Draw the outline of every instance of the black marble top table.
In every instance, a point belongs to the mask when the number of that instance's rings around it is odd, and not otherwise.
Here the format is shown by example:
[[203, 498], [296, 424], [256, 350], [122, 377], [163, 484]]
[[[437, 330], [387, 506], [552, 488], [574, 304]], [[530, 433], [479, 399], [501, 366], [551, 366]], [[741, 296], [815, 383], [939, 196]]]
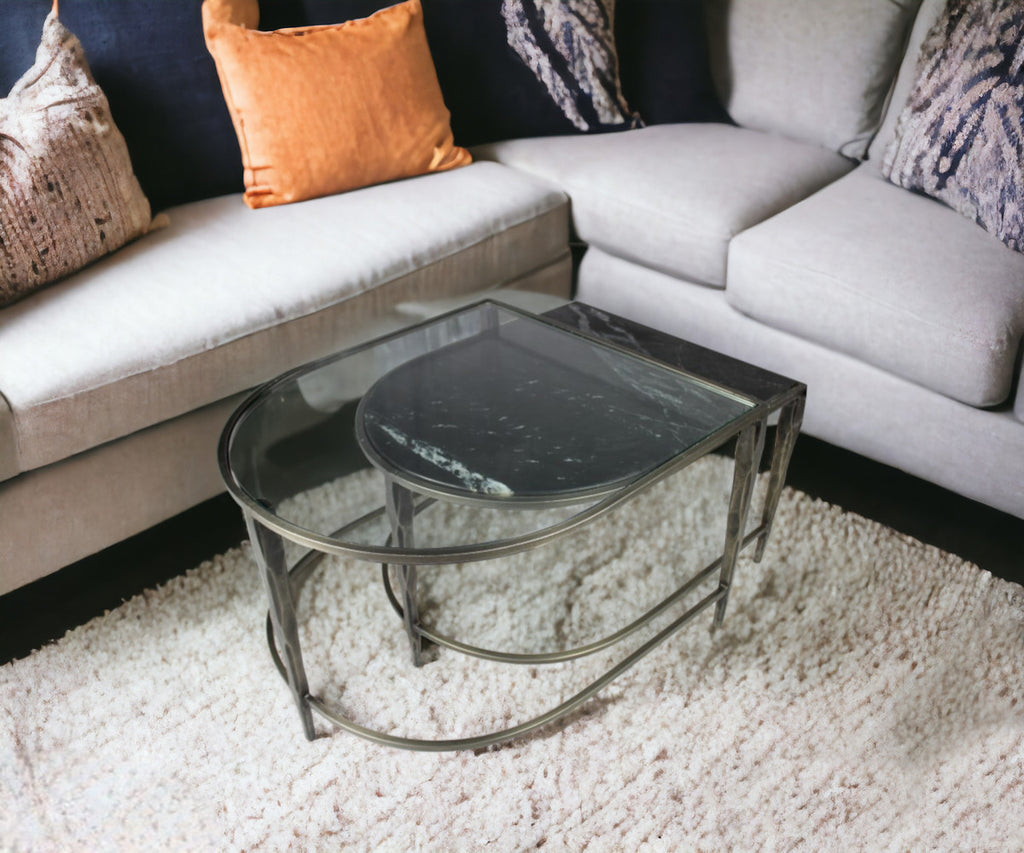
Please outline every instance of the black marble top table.
[[371, 461], [411, 489], [459, 499], [522, 502], [565, 500], [599, 494], [618, 488], [675, 457], [750, 410], [753, 403], [742, 394], [655, 360], [531, 317], [513, 317], [462, 340], [409, 360], [382, 376], [364, 395], [356, 417], [361, 446]]
[[[755, 561], [763, 554], [801, 421], [805, 386], [575, 302], [540, 317], [487, 300], [369, 341], [288, 372], [255, 392], [236, 410], [222, 432], [218, 458], [226, 486], [242, 508], [269, 598], [268, 635], [273, 658], [297, 705], [306, 738], [315, 739], [314, 711], [340, 728], [380, 744], [431, 751], [482, 748], [531, 732], [567, 715], [704, 610], [714, 607], [714, 627], [722, 624], [738, 554], [753, 543]], [[417, 572], [420, 565], [462, 564], [511, 556], [577, 532], [627, 499], [735, 438], [734, 466], [721, 554], [660, 602], [643, 604], [619, 630], [581, 646], [525, 653], [488, 648], [445, 635], [420, 618]], [[567, 662], [616, 645], [676, 607], [674, 618], [581, 691], [534, 718], [498, 731], [441, 739], [417, 738], [369, 728], [311, 693], [299, 637], [297, 599], [302, 585], [330, 554], [379, 564], [388, 600], [404, 624], [415, 666], [424, 664], [423, 641], [493, 661], [527, 665]], [[779, 418], [759, 524], [748, 528], [747, 520], [770, 415]], [[689, 594], [710, 580], [714, 586], [695, 603]], [[286, 543], [300, 546], [293, 565]]]

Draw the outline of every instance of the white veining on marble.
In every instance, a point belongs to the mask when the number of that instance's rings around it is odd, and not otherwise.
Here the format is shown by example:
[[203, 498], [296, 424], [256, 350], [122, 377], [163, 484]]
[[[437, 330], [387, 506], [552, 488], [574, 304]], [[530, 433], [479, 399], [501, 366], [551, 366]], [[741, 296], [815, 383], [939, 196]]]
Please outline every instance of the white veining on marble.
[[450, 457], [441, 449], [427, 442], [409, 437], [404, 433], [388, 425], [381, 424], [379, 428], [400, 445], [409, 449], [421, 459], [453, 475], [460, 480], [466, 489], [473, 492], [496, 496], [510, 496], [514, 493], [508, 486], [499, 481], [471, 471], [459, 461]]

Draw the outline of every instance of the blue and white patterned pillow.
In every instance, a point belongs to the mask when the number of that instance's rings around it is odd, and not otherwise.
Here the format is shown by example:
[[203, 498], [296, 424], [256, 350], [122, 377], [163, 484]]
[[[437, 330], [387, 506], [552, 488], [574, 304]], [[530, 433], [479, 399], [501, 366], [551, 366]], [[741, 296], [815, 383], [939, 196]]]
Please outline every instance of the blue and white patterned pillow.
[[501, 10], [506, 24], [508, 44], [542, 84], [556, 105], [576, 130], [583, 132], [621, 129], [641, 126], [640, 117], [631, 110], [622, 93], [614, 37], [614, 0], [502, 0]]

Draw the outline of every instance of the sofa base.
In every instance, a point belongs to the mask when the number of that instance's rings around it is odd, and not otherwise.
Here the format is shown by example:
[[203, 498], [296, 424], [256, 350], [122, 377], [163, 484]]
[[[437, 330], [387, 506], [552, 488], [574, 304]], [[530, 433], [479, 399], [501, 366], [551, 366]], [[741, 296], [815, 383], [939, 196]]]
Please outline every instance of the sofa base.
[[978, 409], [956, 401], [844, 355], [763, 324], [737, 312], [727, 303], [724, 291], [685, 282], [590, 247], [581, 263], [577, 296], [579, 300], [803, 381], [809, 386], [803, 431], [816, 437], [894, 467], [1002, 511], [1024, 518], [1024, 487], [1017, 462], [1024, 457], [1024, 423], [1015, 417], [1009, 404], [995, 409]]
[[[246, 392], [0, 483], [0, 595], [38, 579], [180, 513], [224, 491], [217, 464], [217, 446], [221, 432], [232, 411], [246, 397]], [[530, 309], [545, 310], [554, 302], [550, 297], [567, 298], [570, 290], [572, 266], [569, 254], [536, 272], [497, 288], [433, 302], [400, 303], [395, 310], [351, 331], [337, 349], [343, 349], [442, 312], [489, 296]]]

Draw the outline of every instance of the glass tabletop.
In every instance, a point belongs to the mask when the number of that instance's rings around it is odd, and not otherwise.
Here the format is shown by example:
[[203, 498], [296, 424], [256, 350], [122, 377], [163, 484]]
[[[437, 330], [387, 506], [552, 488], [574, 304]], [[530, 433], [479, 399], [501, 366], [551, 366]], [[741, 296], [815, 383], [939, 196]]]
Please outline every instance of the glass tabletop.
[[292, 371], [259, 390], [243, 404], [226, 427], [221, 445], [221, 467], [230, 492], [255, 517], [287, 536], [317, 548], [380, 558], [404, 552], [390, 544], [390, 528], [382, 504], [389, 479], [419, 495], [419, 512], [431, 506], [431, 523], [417, 523], [416, 553], [456, 554], [539, 536], [546, 530], [563, 528], [691, 455], [728, 439], [757, 402], [723, 386], [499, 303], [486, 301]]

